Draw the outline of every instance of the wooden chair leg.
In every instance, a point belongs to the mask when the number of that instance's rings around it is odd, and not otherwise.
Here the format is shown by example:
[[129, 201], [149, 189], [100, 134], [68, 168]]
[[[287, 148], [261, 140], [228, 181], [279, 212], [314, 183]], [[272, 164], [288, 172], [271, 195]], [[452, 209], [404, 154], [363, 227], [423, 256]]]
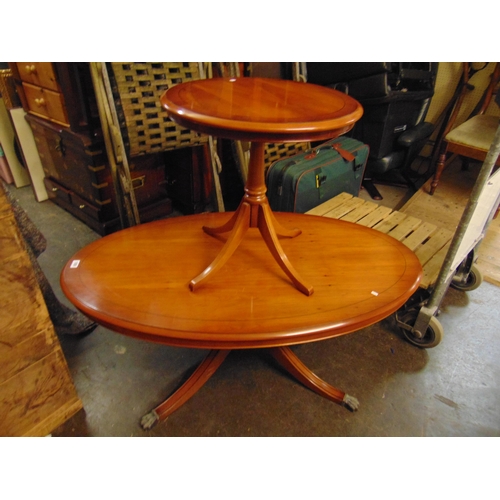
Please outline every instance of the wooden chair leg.
[[433, 195], [439, 183], [440, 179], [441, 176], [444, 169], [446, 158], [446, 149], [439, 155], [438, 160], [436, 167], [436, 171], [433, 178], [430, 189], [430, 194]]

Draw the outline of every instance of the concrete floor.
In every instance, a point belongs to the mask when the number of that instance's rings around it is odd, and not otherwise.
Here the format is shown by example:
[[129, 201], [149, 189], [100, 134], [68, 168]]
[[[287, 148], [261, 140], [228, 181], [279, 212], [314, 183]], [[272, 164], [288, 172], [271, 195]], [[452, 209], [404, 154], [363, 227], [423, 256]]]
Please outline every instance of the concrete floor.
[[[147, 432], [139, 427], [140, 418], [173, 392], [205, 355], [205, 351], [162, 346], [128, 338], [101, 327], [82, 338], [64, 336], [60, 339], [78, 393], [85, 408], [53, 432], [53, 436], [416, 436], [500, 436], [500, 289], [485, 282], [476, 290], [466, 293], [450, 289], [443, 302], [439, 319], [446, 335], [440, 345], [428, 350], [417, 348], [401, 338], [392, 318], [348, 336], [295, 347], [295, 353], [322, 378], [359, 399], [360, 407], [356, 414], [323, 399], [300, 385], [279, 369], [266, 355], [265, 351], [233, 351], [216, 373], [196, 395], [166, 420]], [[59, 287], [59, 272], [75, 252], [99, 236], [72, 216], [50, 202], [36, 203], [30, 187], [18, 189], [10, 187], [11, 191], [47, 239], [49, 245], [39, 261], [60, 300], [70, 306]]]

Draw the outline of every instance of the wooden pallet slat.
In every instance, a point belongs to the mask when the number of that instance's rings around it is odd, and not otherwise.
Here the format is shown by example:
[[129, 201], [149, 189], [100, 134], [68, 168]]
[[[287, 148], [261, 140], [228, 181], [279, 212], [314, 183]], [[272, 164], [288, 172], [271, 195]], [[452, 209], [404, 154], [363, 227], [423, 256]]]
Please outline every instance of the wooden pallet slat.
[[414, 217], [406, 215], [406, 218], [396, 227], [387, 234], [399, 241], [403, 240], [405, 238], [419, 226], [421, 222], [420, 220]]
[[428, 262], [423, 266], [423, 276], [420, 285], [421, 287], [426, 289], [432, 285], [436, 282], [443, 263], [449, 248], [450, 243], [448, 243], [432, 256]]
[[359, 220], [358, 219], [357, 224], [367, 227], [373, 227], [377, 224], [382, 221], [392, 212], [391, 208], [379, 205], [376, 209]]
[[437, 229], [437, 226], [423, 221], [417, 229], [401, 242], [407, 246], [410, 250], [415, 251], [418, 246], [425, 242]]
[[354, 210], [358, 207], [363, 204], [363, 200], [356, 197], [352, 197], [352, 198], [343, 203], [339, 206], [334, 209], [327, 212], [324, 216], [338, 219], [342, 218], [350, 212]]
[[376, 230], [385, 234], [389, 233], [393, 229], [406, 218], [406, 215], [400, 212], [395, 211], [391, 213], [386, 218], [372, 227]]
[[453, 232], [412, 216], [407, 213], [396, 211], [388, 207], [358, 198], [346, 193], [340, 194], [306, 213], [313, 215], [325, 216], [351, 222], [368, 227], [389, 235], [406, 245], [410, 250], [414, 251], [423, 268], [423, 277], [420, 284], [421, 288], [427, 288], [434, 284], [437, 278], [453, 236]]
[[375, 203], [369, 201], [365, 201], [365, 202], [341, 218], [343, 220], [357, 223], [360, 219], [364, 217], [376, 209], [378, 205]]
[[328, 216], [327, 214], [353, 197], [354, 196], [347, 193], [342, 193], [314, 208], [307, 212], [308, 215], [324, 216]]
[[419, 259], [422, 265], [424, 265], [450, 241], [452, 237], [452, 233], [448, 230], [444, 229], [438, 229], [427, 242], [415, 250], [415, 253]]

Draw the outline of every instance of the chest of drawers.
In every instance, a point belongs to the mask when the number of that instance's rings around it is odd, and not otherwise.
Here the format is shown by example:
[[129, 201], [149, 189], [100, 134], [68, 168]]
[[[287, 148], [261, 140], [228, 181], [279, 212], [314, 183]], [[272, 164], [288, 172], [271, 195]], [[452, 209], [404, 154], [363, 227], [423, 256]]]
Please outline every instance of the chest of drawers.
[[[26, 118], [32, 129], [45, 176], [44, 182], [50, 199], [103, 236], [121, 228], [111, 172], [101, 131], [97, 106], [88, 63], [43, 63], [10, 63], [15, 80], [16, 87], [24, 109], [27, 113]], [[167, 190], [169, 188], [163, 153], [157, 153], [133, 158], [130, 163], [131, 175], [141, 220], [145, 222], [172, 213], [172, 203]]]
[[16, 63], [17, 69], [22, 82], [22, 86], [27, 106], [31, 113], [61, 125], [69, 127], [70, 126], [63, 94], [59, 85], [53, 64], [49, 62], [39, 62], [35, 63], [30, 62], [26, 63]]

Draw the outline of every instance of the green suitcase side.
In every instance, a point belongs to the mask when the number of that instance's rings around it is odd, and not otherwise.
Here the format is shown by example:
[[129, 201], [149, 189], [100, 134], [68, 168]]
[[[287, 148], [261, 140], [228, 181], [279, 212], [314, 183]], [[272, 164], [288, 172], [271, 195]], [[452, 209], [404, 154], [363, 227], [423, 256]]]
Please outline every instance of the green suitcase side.
[[318, 205], [342, 192], [346, 192], [358, 196], [369, 152], [369, 147], [357, 140], [347, 137], [339, 137], [307, 151], [276, 162], [270, 168], [267, 175], [268, 197], [271, 207], [275, 211], [283, 211], [304, 213]]

